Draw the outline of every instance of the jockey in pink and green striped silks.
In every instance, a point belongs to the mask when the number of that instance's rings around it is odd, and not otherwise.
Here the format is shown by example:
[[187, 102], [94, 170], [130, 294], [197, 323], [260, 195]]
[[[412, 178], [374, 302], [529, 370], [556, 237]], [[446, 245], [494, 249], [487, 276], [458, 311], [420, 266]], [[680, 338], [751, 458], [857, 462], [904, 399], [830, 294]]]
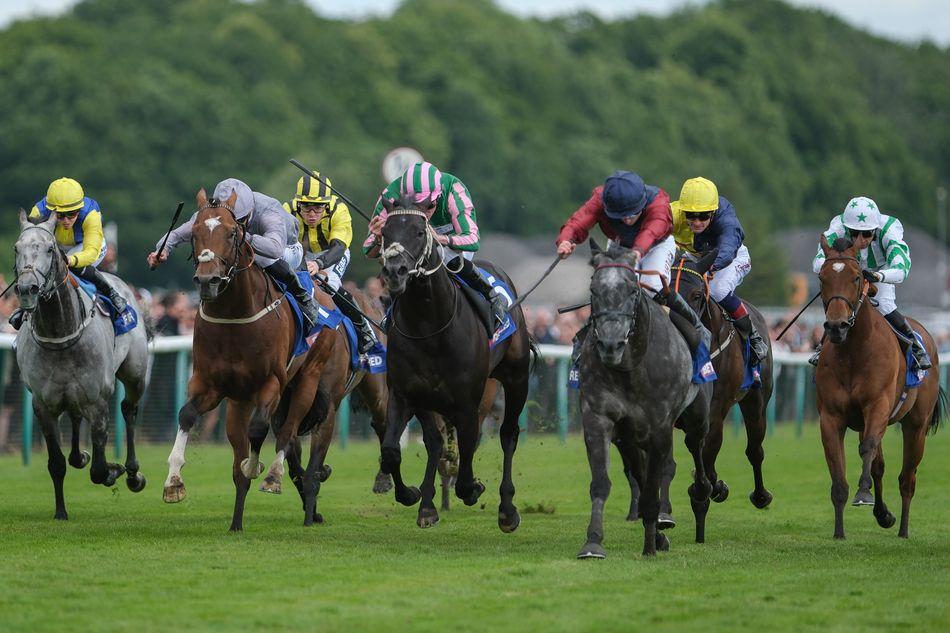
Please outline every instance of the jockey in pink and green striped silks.
[[471, 262], [475, 252], [479, 249], [479, 231], [472, 197], [467, 187], [454, 175], [441, 171], [434, 165], [428, 162], [414, 163], [401, 177], [392, 181], [382, 192], [375, 206], [373, 219], [370, 224], [370, 232], [363, 244], [363, 252], [371, 257], [379, 257], [380, 235], [387, 213], [382, 201], [387, 200], [396, 201], [403, 197], [408, 197], [417, 204], [430, 199], [429, 222], [437, 236], [438, 243], [442, 245], [442, 256], [448, 267], [472, 287], [481, 292], [491, 302], [494, 315], [499, 322], [503, 322], [507, 306], [507, 299], [492, 290], [490, 283]]

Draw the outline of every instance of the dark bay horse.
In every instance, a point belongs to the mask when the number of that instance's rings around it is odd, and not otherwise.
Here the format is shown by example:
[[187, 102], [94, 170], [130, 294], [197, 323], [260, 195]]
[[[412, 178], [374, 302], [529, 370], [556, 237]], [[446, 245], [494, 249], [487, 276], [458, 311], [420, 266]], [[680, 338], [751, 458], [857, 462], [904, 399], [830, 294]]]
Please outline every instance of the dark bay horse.
[[[131, 492], [140, 492], [147, 484], [136, 457], [134, 440], [138, 403], [146, 388], [149, 360], [146, 325], [147, 315], [142, 312], [130, 288], [120, 280], [109, 275], [110, 281], [139, 315], [140, 323], [129, 332], [116, 336], [111, 318], [100, 311], [89, 296], [77, 287], [69, 276], [65, 254], [55, 240], [56, 217], [34, 224], [20, 208], [21, 233], [15, 245], [17, 277], [15, 291], [25, 312], [29, 315], [19, 330], [16, 340], [16, 356], [23, 380], [33, 394], [33, 409], [47, 443], [48, 469], [54, 485], [56, 519], [67, 520], [63, 488], [67, 462], [60, 447], [59, 421], [69, 419], [72, 427], [72, 446], [68, 462], [75, 468], [84, 468], [91, 457], [79, 447], [80, 424], [84, 418], [90, 425], [93, 449], [89, 476], [93, 483], [111, 487], [123, 473], [127, 475], [126, 483]], [[108, 436], [109, 409], [117, 377], [126, 388], [120, 408], [126, 422], [127, 455], [124, 465], [108, 462], [105, 453]]]
[[[723, 309], [709, 297], [709, 288], [706, 276], [719, 251], [714, 250], [695, 261], [681, 257], [673, 270], [673, 286], [697, 313], [712, 335], [711, 355], [718, 378], [714, 383], [713, 395], [710, 408], [710, 426], [704, 446], [704, 463], [713, 488], [711, 499], [716, 502], [724, 502], [730, 490], [718, 476], [715, 465], [723, 440], [724, 421], [734, 403], [739, 404], [747, 434], [746, 456], [753, 468], [754, 488], [748, 497], [756, 508], [763, 509], [771, 503], [773, 496], [764, 486], [762, 471], [764, 456], [763, 443], [767, 429], [766, 409], [773, 392], [773, 365], [770, 344], [768, 357], [760, 362], [761, 385], [757, 388], [741, 389], [745, 370], [743, 354], [744, 342]], [[743, 301], [758, 332], [768, 332], [767, 324], [759, 311], [747, 301]]]
[[946, 410], [946, 396], [939, 384], [939, 363], [933, 338], [916, 320], [907, 319], [919, 334], [933, 362], [933, 367], [917, 388], [905, 389], [906, 360], [897, 338], [880, 312], [867, 304], [875, 288], [864, 279], [854, 246], [848, 239], [838, 239], [832, 248], [822, 235], [821, 246], [826, 258], [819, 275], [826, 320], [824, 326], [830, 344], [823, 346], [816, 370], [816, 388], [822, 441], [832, 481], [831, 498], [835, 511], [834, 538], [844, 539], [843, 514], [849, 491], [845, 469], [844, 436], [848, 428], [860, 434], [859, 451], [863, 466], [854, 505], [869, 505], [872, 479], [874, 484], [873, 513], [880, 527], [891, 528], [896, 521], [883, 500], [882, 481], [885, 467], [881, 444], [887, 426], [900, 421], [904, 444], [903, 465], [899, 478], [902, 506], [899, 536], [907, 539], [910, 504], [915, 491], [917, 468], [923, 455], [927, 431], [936, 429]]
[[[302, 468], [302, 453], [299, 438], [295, 437], [286, 456], [291, 477], [304, 503], [305, 525], [324, 522], [322, 515], [316, 511], [316, 503], [321, 483], [329, 477], [331, 470], [325, 461], [333, 436], [338, 408], [344, 397], [354, 392], [359, 393], [372, 418], [372, 426], [381, 443], [385, 426], [385, 415], [388, 392], [385, 375], [352, 370], [347, 337], [341, 324], [332, 334], [336, 341], [321, 376], [314, 400], [298, 433], [310, 432], [310, 457], [307, 469]], [[275, 460], [260, 488], [264, 492], [281, 494], [282, 466]], [[383, 317], [381, 306], [361, 292], [353, 290], [352, 295], [363, 312], [379, 322]], [[373, 491], [380, 494], [392, 489], [391, 477], [379, 471], [374, 482]], [[282, 406], [277, 416], [280, 427], [286, 406]], [[385, 342], [385, 336], [378, 332], [381, 341]]]
[[[382, 233], [382, 272], [394, 301], [389, 322], [388, 374], [389, 398], [381, 457], [382, 471], [392, 474], [396, 499], [405, 506], [413, 505], [422, 499], [416, 523], [421, 527], [434, 526], [440, 518], [433, 502], [435, 492], [434, 477], [442, 451], [442, 438], [432, 413], [441, 414], [458, 435], [459, 466], [454, 492], [467, 505], [474, 505], [486, 487], [473, 474], [472, 462], [480, 431], [479, 405], [490, 377], [496, 379], [505, 389], [505, 412], [499, 435], [504, 457], [497, 524], [503, 532], [512, 532], [520, 525], [520, 516], [513, 502], [512, 462], [519, 435], [518, 419], [527, 397], [530, 362], [533, 350], [520, 306], [510, 314], [518, 329], [510, 338], [489, 349], [490, 336], [478, 315], [448, 272], [439, 246], [428, 224], [428, 201], [417, 203], [405, 198], [395, 203], [385, 201], [388, 214]], [[405, 486], [401, 475], [399, 438], [412, 414], [420, 420], [428, 458], [421, 489]], [[483, 261], [478, 264], [516, 291], [510, 279], [497, 268]]]
[[605, 558], [603, 512], [611, 487], [608, 471], [610, 444], [615, 442], [641, 490], [640, 509], [644, 527], [643, 556], [655, 555], [657, 548], [668, 549], [667, 538], [657, 531], [661, 482], [672, 448], [673, 426], [684, 429], [686, 444], [694, 459], [694, 481], [688, 489], [696, 522], [695, 542], [705, 541], [705, 520], [711, 487], [704, 470], [702, 451], [707, 430], [712, 384], [692, 385], [692, 360], [688, 344], [661, 307], [641, 290], [638, 270], [629, 250], [616, 248], [605, 253], [591, 240], [593, 274], [591, 281], [591, 328], [583, 343], [579, 364], [581, 408], [585, 442], [592, 475], [590, 494], [592, 507], [586, 542], [577, 558]]
[[195, 283], [199, 288], [201, 304], [193, 338], [194, 371], [187, 388], [188, 400], [179, 413], [179, 428], [174, 447], [169, 457], [169, 472], [164, 489], [164, 501], [171, 503], [181, 501], [186, 496], [181, 474], [189, 431], [201, 415], [217, 407], [223, 398], [227, 398], [227, 434], [233, 450], [232, 476], [236, 492], [231, 531], [242, 531], [244, 505], [250, 481], [262, 472], [263, 466], [259, 461], [260, 449], [283, 392], [291, 378], [298, 376], [285, 421], [277, 431], [278, 458], [282, 461], [296, 435], [298, 425], [310, 408], [323, 367], [330, 357], [335, 339], [329, 336], [319, 336], [309, 352], [292, 359], [295, 331], [293, 312], [285, 298], [265, 272], [254, 264], [254, 253], [248, 241], [244, 225], [235, 219], [233, 209], [237, 194], [226, 201], [207, 198], [203, 188], [197, 195], [198, 212], [194, 224], [192, 244], [196, 259]]

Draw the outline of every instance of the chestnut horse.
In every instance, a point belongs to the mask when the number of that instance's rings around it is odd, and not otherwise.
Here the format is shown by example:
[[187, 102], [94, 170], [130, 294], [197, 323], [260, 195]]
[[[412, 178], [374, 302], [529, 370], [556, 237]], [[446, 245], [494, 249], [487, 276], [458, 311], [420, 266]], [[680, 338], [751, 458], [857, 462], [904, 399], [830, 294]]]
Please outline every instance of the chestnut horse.
[[194, 371], [187, 388], [188, 400], [179, 412], [179, 428], [174, 447], [169, 457], [169, 472], [164, 489], [164, 501], [171, 503], [181, 501], [186, 496], [181, 474], [189, 431], [201, 415], [217, 407], [223, 398], [227, 398], [227, 435], [233, 450], [232, 475], [236, 491], [231, 531], [242, 531], [245, 499], [252, 479], [261, 473], [263, 466], [259, 461], [260, 449], [284, 389], [293, 376], [298, 375], [286, 422], [277, 432], [278, 457], [282, 460], [296, 435], [298, 425], [310, 408], [322, 369], [331, 354], [335, 337], [320, 336], [308, 353], [292, 357], [295, 329], [293, 312], [282, 292], [262, 269], [254, 264], [254, 253], [248, 241], [245, 226], [235, 219], [232, 209], [237, 197], [235, 192], [228, 201], [208, 199], [203, 188], [196, 197], [198, 210], [194, 224], [192, 247], [197, 256], [194, 280], [200, 291], [201, 304], [193, 338]]
[[832, 248], [822, 235], [821, 246], [826, 259], [818, 274], [826, 319], [824, 325], [829, 343], [822, 350], [816, 370], [816, 388], [822, 441], [832, 481], [831, 498], [835, 511], [834, 538], [844, 539], [843, 512], [849, 493], [845, 469], [844, 436], [848, 428], [859, 432], [862, 472], [853, 505], [869, 505], [871, 500], [870, 487], [874, 483], [873, 513], [880, 527], [891, 528], [896, 520], [883, 501], [882, 480], [885, 468], [881, 442], [887, 426], [900, 420], [904, 446], [903, 465], [899, 478], [902, 506], [899, 537], [907, 538], [910, 504], [916, 488], [916, 471], [922, 457], [928, 428], [935, 430], [945, 410], [946, 397], [939, 385], [939, 363], [933, 338], [916, 320], [908, 319], [919, 334], [933, 361], [933, 367], [917, 388], [905, 389], [906, 364], [904, 351], [883, 316], [871, 306], [865, 306], [875, 289], [864, 279], [855, 248], [849, 239], [839, 238]]

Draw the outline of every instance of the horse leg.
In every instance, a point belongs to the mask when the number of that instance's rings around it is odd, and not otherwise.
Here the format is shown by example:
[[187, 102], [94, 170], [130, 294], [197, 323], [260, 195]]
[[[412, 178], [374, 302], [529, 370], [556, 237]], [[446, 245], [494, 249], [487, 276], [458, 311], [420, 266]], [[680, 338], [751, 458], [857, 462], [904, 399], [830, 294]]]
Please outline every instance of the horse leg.
[[[59, 432], [58, 420], [43, 407], [35, 397], [33, 403], [34, 414], [41, 426], [47, 447], [48, 459], [48, 471], [53, 482], [55, 499], [55, 507], [54, 520], [68, 520], [64, 499], [63, 484], [66, 473], [66, 460], [61, 450]], [[78, 434], [74, 431], [74, 437]], [[73, 443], [79, 443], [75, 439]], [[78, 417], [74, 419], [82, 419]]]
[[439, 516], [434, 504], [435, 487], [434, 482], [438, 464], [442, 454], [443, 444], [443, 439], [433, 412], [418, 412], [417, 416], [421, 423], [424, 443], [427, 451], [427, 461], [423, 479], [420, 489], [422, 496], [417, 518], [417, 525], [422, 528], [435, 526], [439, 521]]
[[634, 472], [635, 464], [632, 462], [633, 458], [623, 447], [619, 441], [614, 441], [620, 454], [623, 464], [623, 472], [630, 488], [631, 495], [629, 509], [626, 518], [627, 521], [635, 521], [639, 520], [639, 487]]
[[879, 447], [877, 455], [872, 464], [872, 476], [874, 484], [875, 499], [873, 513], [879, 525], [885, 529], [893, 527], [896, 521], [895, 517], [888, 509], [883, 499], [883, 476], [885, 469], [885, 464], [883, 454], [883, 447]]
[[707, 476], [713, 487], [711, 495], [711, 500], [717, 503], [722, 503], [728, 498], [729, 488], [719, 477], [715, 467], [715, 464], [723, 442], [723, 417], [717, 409], [711, 416], [709, 428], [703, 447], [703, 461]]
[[859, 453], [862, 459], [862, 471], [859, 481], [858, 490], [852, 502], [853, 506], [873, 505], [874, 501], [871, 492], [872, 478], [871, 474], [872, 464], [877, 456], [882, 438], [885, 432], [890, 405], [886, 400], [882, 399], [867, 405], [863, 411], [864, 421], [864, 431], [860, 434]]
[[[527, 398], [528, 392], [528, 372], [525, 371], [516, 378], [507, 380], [503, 383], [505, 392], [505, 406], [504, 419], [500, 429], [500, 442], [504, 453], [503, 474], [499, 492], [501, 500], [498, 513], [498, 525], [502, 532], [510, 533], [516, 530], [520, 524], [521, 518], [513, 501], [515, 490], [512, 477], [513, 456], [516, 450], [520, 432], [519, 418]], [[479, 418], [477, 425], [481, 422]]]
[[846, 427], [845, 422], [828, 414], [820, 415], [820, 423], [821, 437], [827, 463], [832, 481], [831, 490], [831, 499], [835, 512], [835, 520], [834, 539], [845, 539], [843, 523], [843, 513], [849, 492], [845, 468], [844, 438]]
[[675, 520], [672, 515], [672, 509], [669, 492], [672, 480], [675, 476], [676, 468], [676, 463], [673, 456], [672, 445], [663, 465], [660, 478], [660, 488], [659, 492], [660, 496], [658, 517], [657, 522], [657, 529], [662, 530], [674, 528], [676, 524]]
[[470, 506], [474, 505], [485, 490], [484, 484], [473, 475], [473, 463], [474, 455], [478, 442], [480, 421], [476, 412], [459, 412], [448, 421], [455, 426], [458, 439], [459, 451], [459, 471], [455, 487], [456, 496], [462, 500], [465, 505]]
[[441, 511], [450, 511], [450, 496], [458, 471], [458, 446], [455, 428], [447, 424], [442, 416], [435, 415], [435, 419], [443, 440], [443, 449], [438, 468], [441, 480]]
[[593, 558], [602, 559], [606, 557], [606, 552], [603, 546], [604, 532], [603, 517], [604, 507], [609, 496], [611, 485], [609, 474], [610, 452], [610, 440], [613, 429], [613, 422], [607, 417], [588, 411], [584, 416], [583, 424], [585, 445], [591, 474], [590, 492], [591, 512], [587, 533], [587, 541], [576, 556], [580, 559]]
[[312, 431], [310, 456], [307, 468], [303, 476], [302, 485], [305, 517], [304, 525], [308, 527], [316, 523], [322, 524], [324, 520], [323, 516], [316, 510], [318, 495], [321, 485], [329, 476], [329, 466], [325, 466], [325, 459], [333, 437], [336, 409], [332, 401], [325, 421]]
[[80, 439], [82, 416], [77, 416], [69, 415], [72, 429], [71, 440], [71, 449], [68, 461], [70, 465], [77, 469], [83, 469], [90, 461], [91, 457], [89, 453], [80, 449]]
[[923, 456], [926, 434], [928, 427], [926, 423], [913, 425], [906, 420], [902, 423], [903, 443], [903, 464], [899, 479], [899, 484], [902, 500], [902, 509], [898, 536], [902, 538], [908, 538], [909, 515], [911, 502], [915, 492], [918, 466]]
[[647, 470], [646, 479], [641, 489], [641, 497], [640, 502], [642, 519], [644, 527], [644, 544], [642, 556], [655, 556], [657, 549], [657, 523], [660, 503], [659, 492], [663, 469], [671, 448], [672, 436], [664, 434], [662, 438], [656, 439], [647, 454]]
[[163, 487], [163, 500], [167, 503], [176, 503], [182, 501], [186, 495], [186, 491], [181, 475], [181, 470], [185, 464], [185, 450], [187, 445], [189, 432], [201, 415], [214, 408], [221, 402], [222, 396], [215, 390], [205, 385], [197, 375], [193, 375], [189, 382], [189, 399], [181, 409], [178, 415], [179, 427], [173, 448], [168, 458], [169, 471]]
[[[128, 489], [135, 493], [141, 492], [146, 485], [147, 481], [144, 475], [139, 472], [139, 463], [136, 456], [134, 439], [138, 409], [138, 398], [140, 394], [131, 394], [127, 387], [125, 397], [121, 403], [121, 411], [126, 423], [126, 436], [127, 452], [125, 466], [127, 475], [126, 482]], [[134, 395], [134, 399], [128, 396]]]
[[746, 456], [753, 468], [754, 489], [749, 496], [751, 502], [757, 509], [764, 509], [771, 503], [773, 496], [765, 487], [763, 482], [762, 465], [764, 458], [764, 452], [763, 445], [767, 429], [766, 407], [767, 401], [761, 389], [753, 391], [740, 401], [739, 406], [742, 414], [747, 436]]
[[[388, 393], [383, 375], [365, 375], [358, 388], [371, 413], [371, 425], [381, 445], [384, 439], [386, 424], [386, 404]], [[391, 476], [378, 469], [372, 490], [376, 494], [384, 494], [393, 488]]]
[[244, 473], [242, 465], [247, 462], [248, 450], [248, 428], [250, 419], [254, 410], [254, 405], [248, 402], [231, 400], [227, 409], [226, 431], [228, 439], [232, 447], [233, 456], [232, 469], [232, 477], [235, 488], [235, 500], [230, 531], [243, 531], [243, 516], [245, 501], [250, 485], [250, 480]]
[[[313, 394], [318, 385], [319, 375], [316, 380], [307, 380], [296, 383], [292, 388], [292, 393], [284, 392], [283, 397], [290, 398], [283, 421], [280, 427], [275, 430], [275, 445], [276, 453], [275, 458], [269, 468], [266, 476], [258, 489], [265, 493], [282, 494], [282, 480], [284, 472], [283, 463], [285, 458], [292, 448], [297, 439], [297, 433], [301, 422], [307, 414], [313, 404], [314, 397], [307, 398], [304, 394]], [[334, 414], [332, 407], [328, 417]], [[285, 407], [281, 405], [279, 410], [283, 411]]]
[[88, 418], [90, 422], [93, 450], [90, 471], [90, 479], [95, 484], [101, 484], [107, 487], [113, 486], [118, 478], [125, 472], [125, 467], [119, 464], [108, 462], [106, 458], [106, 446], [108, 439], [108, 408], [103, 400], [88, 408]]
[[411, 410], [403, 398], [395, 392], [391, 392], [387, 405], [386, 428], [383, 441], [381, 445], [381, 456], [380, 465], [382, 473], [391, 475], [395, 488], [394, 496], [399, 503], [406, 506], [412, 506], [420, 500], [421, 494], [418, 488], [406, 486], [402, 479], [400, 467], [401, 459], [400, 437], [405, 429], [412, 414]]
[[703, 461], [703, 443], [707, 432], [701, 425], [691, 425], [686, 426], [685, 443], [694, 460], [694, 482], [689, 486], [688, 491], [696, 525], [695, 530], [695, 542], [700, 543], [705, 543], [705, 519], [710, 503], [710, 495], [712, 487], [705, 474], [705, 469]]

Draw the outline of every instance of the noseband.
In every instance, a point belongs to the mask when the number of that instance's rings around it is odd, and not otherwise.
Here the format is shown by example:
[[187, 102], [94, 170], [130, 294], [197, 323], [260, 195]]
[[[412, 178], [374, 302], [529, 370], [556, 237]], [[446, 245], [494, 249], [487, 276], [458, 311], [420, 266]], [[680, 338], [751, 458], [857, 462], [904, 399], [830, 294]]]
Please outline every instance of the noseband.
[[[835, 295], [829, 298], [827, 302], [823, 301], [826, 317], [828, 308], [832, 301], [837, 300], [845, 302], [851, 312], [849, 317], [846, 322], [848, 328], [853, 327], [856, 319], [856, 315], [863, 305], [864, 301], [867, 296], [867, 291], [869, 284], [865, 281], [862, 285], [860, 296], [856, 304], [847, 298], [841, 295]], [[856, 257], [833, 257], [831, 258], [826, 258], [826, 262], [833, 261], [854, 261], [860, 265]]]
[[617, 262], [609, 263], [601, 264], [595, 267], [595, 273], [603, 269], [612, 268], [620, 268], [625, 269], [632, 273], [636, 282], [634, 287], [635, 301], [632, 311], [612, 310], [604, 310], [592, 313], [590, 318], [593, 326], [594, 332], [598, 339], [601, 337], [598, 331], [598, 321], [603, 318], [608, 319], [612, 318], [617, 319], [629, 319], [629, 325], [624, 339], [629, 338], [636, 326], [636, 318], [641, 298], [640, 284], [639, 279], [640, 272], [630, 265], [625, 263]]
[[[241, 239], [237, 242], [237, 231], [233, 232], [230, 238], [232, 258], [229, 263], [222, 257], [206, 247], [195, 258], [195, 270], [199, 264], [219, 260], [227, 269], [227, 273], [222, 279], [222, 288], [227, 286], [237, 274], [249, 269], [254, 262], [253, 255], [248, 265], [238, 269], [238, 261], [241, 255], [241, 250], [246, 242], [247, 230], [244, 224], [237, 220], [232, 207], [226, 202], [212, 198], [198, 209], [196, 214], [208, 208], [224, 208], [229, 212], [237, 225], [241, 230]], [[194, 234], [192, 234], [192, 250], [194, 255]]]
[[428, 225], [428, 215], [421, 211], [410, 209], [399, 209], [387, 213], [387, 218], [395, 216], [417, 216], [423, 218], [426, 228], [426, 243], [421, 254], [415, 259], [400, 242], [395, 241], [386, 246], [382, 236], [380, 256], [384, 264], [393, 257], [405, 257], [413, 267], [408, 272], [408, 277], [430, 276], [439, 270], [444, 264], [444, 258], [440, 256], [434, 268], [428, 269], [424, 267], [433, 251], [433, 244], [441, 254], [442, 245], [436, 242]]
[[[31, 273], [42, 280], [38, 297], [39, 301], [45, 301], [52, 297], [61, 285], [65, 283], [68, 277], [68, 264], [62, 279], [52, 286], [47, 288], [50, 283], [50, 271], [41, 271], [37, 269], [32, 265], [27, 265], [21, 270], [15, 265], [15, 282], [22, 274]], [[53, 239], [54, 247], [60, 257], [65, 261], [65, 255], [56, 242], [55, 234], [45, 227], [40, 225], [29, 225], [22, 230], [39, 229], [47, 233]], [[53, 266], [52, 260], [49, 267]]]

